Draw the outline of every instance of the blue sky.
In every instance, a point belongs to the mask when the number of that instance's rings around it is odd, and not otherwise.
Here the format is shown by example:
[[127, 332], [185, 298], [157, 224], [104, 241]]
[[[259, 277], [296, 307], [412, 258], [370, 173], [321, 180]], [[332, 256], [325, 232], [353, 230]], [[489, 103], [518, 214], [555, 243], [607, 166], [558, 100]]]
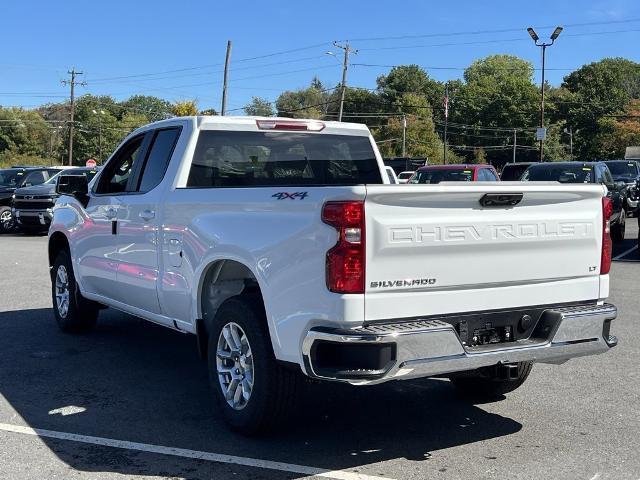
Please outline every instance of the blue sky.
[[78, 87], [78, 93], [109, 94], [121, 100], [133, 94], [150, 94], [173, 100], [196, 99], [200, 108], [220, 108], [222, 69], [227, 39], [233, 41], [228, 108], [239, 109], [254, 95], [274, 100], [281, 91], [306, 86], [315, 74], [330, 87], [340, 82], [341, 64], [326, 52], [331, 49], [339, 56], [342, 52], [330, 46], [332, 41], [349, 39], [360, 53], [352, 58], [348, 84], [373, 89], [376, 77], [390, 70], [386, 65], [414, 63], [424, 66], [431, 76], [440, 80], [459, 78], [471, 61], [491, 54], [508, 53], [527, 59], [539, 67], [540, 53], [526, 33], [526, 26], [534, 25], [542, 39], [548, 37], [555, 25], [565, 25], [565, 30], [547, 55], [547, 79], [556, 86], [575, 67], [610, 56], [621, 56], [640, 62], [640, 3], [636, 0], [539, 1], [534, 2], [459, 0], [443, 2], [408, 0], [392, 2], [352, 0], [244, 2], [139, 0], [79, 1], [23, 0], [3, 3], [0, 12], [0, 41], [4, 48], [0, 57], [0, 105], [20, 105], [30, 108], [45, 102], [63, 100], [69, 89], [60, 84], [70, 66], [83, 71], [87, 87]]

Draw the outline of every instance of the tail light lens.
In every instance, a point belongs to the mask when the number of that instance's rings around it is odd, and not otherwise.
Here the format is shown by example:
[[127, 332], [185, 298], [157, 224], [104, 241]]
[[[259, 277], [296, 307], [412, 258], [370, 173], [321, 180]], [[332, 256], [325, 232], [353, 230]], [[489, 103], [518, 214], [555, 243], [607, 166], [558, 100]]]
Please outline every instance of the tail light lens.
[[340, 202], [328, 202], [323, 206], [322, 215], [323, 222], [334, 227], [338, 231], [339, 237], [336, 245], [327, 252], [326, 261], [326, 279], [327, 287], [330, 291], [338, 293], [360, 294], [364, 293], [365, 279], [365, 222], [364, 201], [342, 201]]
[[612, 258], [612, 242], [610, 234], [610, 219], [613, 212], [613, 207], [611, 199], [606, 196], [602, 198], [602, 215], [603, 221], [601, 263], [601, 267], [600, 274], [608, 274], [610, 270]]

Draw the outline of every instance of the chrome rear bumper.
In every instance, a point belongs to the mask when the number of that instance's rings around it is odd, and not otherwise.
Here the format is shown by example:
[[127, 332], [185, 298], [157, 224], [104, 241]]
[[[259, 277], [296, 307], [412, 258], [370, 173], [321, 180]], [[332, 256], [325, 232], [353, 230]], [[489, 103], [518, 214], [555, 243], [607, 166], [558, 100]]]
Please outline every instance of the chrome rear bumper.
[[[609, 334], [609, 323], [618, 316], [616, 307], [610, 304], [554, 308], [545, 310], [538, 322], [536, 337], [513, 342], [485, 345], [481, 347], [467, 347], [463, 345], [454, 327], [450, 324], [440, 320], [418, 320], [410, 322], [378, 324], [352, 329], [314, 328], [309, 331], [303, 342], [303, 354], [305, 373], [311, 377], [329, 380], [343, 381], [355, 384], [371, 384], [392, 380], [434, 376], [475, 369], [498, 364], [531, 361], [543, 363], [562, 363], [571, 358], [604, 353], [617, 344], [617, 339]], [[389, 346], [387, 354], [389, 360], [383, 369], [328, 373], [314, 366], [314, 347], [319, 343]]]

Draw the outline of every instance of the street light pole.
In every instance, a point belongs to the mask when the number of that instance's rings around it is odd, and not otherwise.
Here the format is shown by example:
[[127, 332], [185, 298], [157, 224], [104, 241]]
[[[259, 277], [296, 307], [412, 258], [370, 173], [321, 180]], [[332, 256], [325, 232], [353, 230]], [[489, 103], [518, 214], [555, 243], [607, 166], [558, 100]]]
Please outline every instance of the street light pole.
[[568, 126], [570, 127], [564, 129], [564, 132], [568, 134], [569, 135], [570, 143], [570, 157], [572, 161], [573, 159], [573, 135], [572, 126]]
[[98, 158], [100, 163], [102, 163], [102, 116], [100, 115], [105, 115], [105, 114], [104, 110], [102, 110], [96, 111], [95, 109], [91, 111], [98, 116], [99, 138], [99, 151]]
[[[540, 128], [544, 130], [544, 104], [545, 82], [545, 57], [547, 47], [553, 45], [555, 41], [563, 30], [563, 27], [557, 26], [550, 37], [551, 42], [549, 43], [542, 42], [538, 44], [539, 38], [532, 26], [526, 29], [536, 45], [542, 48], [542, 63], [541, 86], [540, 124]], [[540, 142], [539, 161], [542, 162], [544, 158], [544, 138], [540, 138]]]

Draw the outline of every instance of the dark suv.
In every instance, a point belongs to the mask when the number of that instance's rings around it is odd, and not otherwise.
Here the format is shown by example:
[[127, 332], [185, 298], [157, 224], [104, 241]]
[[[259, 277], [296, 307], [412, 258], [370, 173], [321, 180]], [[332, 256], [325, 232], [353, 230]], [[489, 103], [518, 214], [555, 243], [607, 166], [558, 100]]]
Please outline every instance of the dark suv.
[[625, 210], [627, 185], [623, 182], [615, 182], [606, 162], [545, 162], [531, 165], [522, 176], [521, 181], [556, 181], [562, 183], [596, 183], [605, 185], [608, 191], [607, 196], [612, 200], [613, 212], [611, 219], [611, 236], [614, 241], [622, 241], [625, 235], [626, 217]]
[[501, 172], [500, 177], [502, 181], [519, 181], [524, 173], [527, 169], [534, 162], [519, 162], [515, 163], [509, 163], [504, 165]]
[[60, 168], [48, 167], [15, 167], [7, 169], [0, 169], [0, 233], [4, 233], [10, 231], [14, 228], [15, 224], [11, 209], [12, 196], [17, 188], [42, 184], [59, 172]]
[[46, 231], [49, 227], [52, 217], [53, 207], [59, 195], [56, 192], [56, 186], [61, 175], [85, 175], [89, 183], [99, 170], [99, 167], [92, 168], [88, 167], [78, 167], [76, 168], [71, 168], [60, 171], [46, 182], [42, 184], [33, 186], [27, 186], [17, 189], [13, 195], [12, 210], [12, 214], [16, 224], [24, 233]]
[[625, 207], [628, 214], [635, 214], [638, 208], [640, 193], [637, 188], [637, 184], [640, 179], [640, 162], [633, 160], [609, 160], [605, 162], [609, 168], [615, 181], [619, 181], [624, 182], [627, 186], [627, 201]]

